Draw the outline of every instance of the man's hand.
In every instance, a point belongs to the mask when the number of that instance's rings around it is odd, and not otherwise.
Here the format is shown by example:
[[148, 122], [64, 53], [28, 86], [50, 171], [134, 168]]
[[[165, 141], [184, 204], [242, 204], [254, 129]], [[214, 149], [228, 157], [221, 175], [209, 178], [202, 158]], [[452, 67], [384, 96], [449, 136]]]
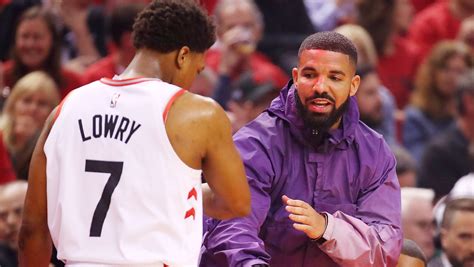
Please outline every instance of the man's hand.
[[319, 239], [324, 233], [326, 229], [326, 217], [319, 213], [314, 209], [307, 203], [303, 201], [291, 199], [285, 195], [283, 195], [282, 198], [283, 203], [286, 204], [286, 210], [290, 213], [289, 218], [296, 223], [292, 224], [294, 228], [305, 233], [309, 238], [314, 239]]
[[221, 61], [219, 67], [219, 73], [222, 74], [230, 75], [244, 63], [254, 51], [256, 47], [255, 41], [253, 39], [252, 33], [249, 29], [242, 27], [234, 27], [223, 34], [221, 41], [221, 54], [222, 52]]

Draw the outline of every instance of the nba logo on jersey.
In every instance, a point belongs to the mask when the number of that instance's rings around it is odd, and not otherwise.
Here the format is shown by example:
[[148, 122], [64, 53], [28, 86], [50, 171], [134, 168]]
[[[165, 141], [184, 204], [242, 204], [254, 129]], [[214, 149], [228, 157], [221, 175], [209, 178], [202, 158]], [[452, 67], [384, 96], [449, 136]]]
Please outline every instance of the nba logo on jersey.
[[115, 108], [117, 104], [118, 98], [120, 97], [120, 93], [114, 93], [114, 94], [111, 99], [110, 102], [110, 106], [111, 108]]

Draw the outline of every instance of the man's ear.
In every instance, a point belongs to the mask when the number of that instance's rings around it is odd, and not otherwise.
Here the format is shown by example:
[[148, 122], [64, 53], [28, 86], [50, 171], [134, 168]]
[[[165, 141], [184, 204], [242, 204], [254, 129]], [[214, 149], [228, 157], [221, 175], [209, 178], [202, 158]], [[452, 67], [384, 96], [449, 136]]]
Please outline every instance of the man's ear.
[[359, 75], [354, 75], [354, 76], [351, 81], [350, 92], [349, 91], [350, 96], [354, 96], [356, 93], [359, 87], [361, 78], [360, 77]]
[[177, 54], [176, 58], [176, 62], [178, 69], [181, 69], [184, 65], [189, 59], [187, 58], [190, 56], [191, 52], [189, 47], [188, 46], [185, 46], [181, 47]]
[[298, 80], [298, 69], [296, 67], [292, 69], [292, 75], [293, 81], [295, 85], [295, 87]]

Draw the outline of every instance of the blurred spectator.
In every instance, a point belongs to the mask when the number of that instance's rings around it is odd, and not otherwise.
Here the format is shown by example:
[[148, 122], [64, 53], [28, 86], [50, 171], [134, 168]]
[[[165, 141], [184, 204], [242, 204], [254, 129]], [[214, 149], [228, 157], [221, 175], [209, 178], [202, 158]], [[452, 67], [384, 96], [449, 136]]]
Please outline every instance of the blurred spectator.
[[450, 200], [446, 203], [446, 208], [444, 212], [441, 228], [441, 243], [443, 252], [438, 256], [431, 260], [428, 265], [430, 267], [461, 266], [461, 267], [474, 266], [474, 198], [462, 198], [458, 199]]
[[474, 58], [474, 16], [467, 18], [462, 22], [457, 39], [460, 41], [465, 43], [470, 49], [471, 54]]
[[356, 0], [303, 0], [309, 17], [315, 29], [317, 29], [320, 31], [330, 31], [335, 29], [339, 25], [356, 21]]
[[60, 60], [60, 49], [61, 43], [59, 35], [55, 27], [53, 15], [40, 7], [33, 7], [24, 12], [19, 20], [15, 36], [15, 43], [12, 60], [5, 63], [3, 67], [3, 73], [4, 85], [12, 88], [19, 79], [28, 73], [35, 70], [42, 70], [52, 77], [57, 85], [61, 96], [64, 97], [70, 91], [81, 85], [80, 75], [62, 68]]
[[470, 172], [474, 172], [474, 69], [472, 69], [464, 74], [457, 87], [456, 94], [456, 105], [458, 113], [456, 121], [452, 126], [439, 136], [431, 141], [425, 152], [419, 167], [419, 185], [423, 187], [434, 188], [437, 198], [444, 196], [452, 189], [458, 179]]
[[135, 50], [131, 37], [133, 24], [136, 16], [146, 5], [138, 3], [129, 3], [116, 6], [111, 13], [108, 25], [110, 35], [115, 48], [113, 53], [88, 67], [83, 77], [85, 83], [89, 83], [104, 77], [107, 78], [113, 78], [114, 75], [121, 73], [130, 62], [135, 54]]
[[261, 38], [263, 27], [263, 23], [261, 14], [253, 0], [243, 0], [239, 1], [227, 0], [220, 0], [215, 9], [215, 15], [217, 27], [217, 42], [216, 46], [208, 51], [206, 58], [206, 65], [217, 73], [218, 79], [213, 98], [225, 108], [235, 86], [235, 82], [239, 80], [242, 75], [247, 72], [251, 72], [253, 79], [258, 83], [263, 83], [267, 81], [273, 82], [277, 88], [281, 88], [285, 85], [288, 79], [287, 75], [278, 67], [272, 63], [262, 54], [255, 50], [258, 43]]
[[315, 28], [310, 19], [304, 1], [306, 0], [254, 0], [263, 14], [263, 19], [266, 26], [264, 30], [263, 39], [258, 48], [274, 62], [279, 66], [283, 68], [286, 73], [290, 73], [293, 67], [297, 66], [297, 54], [300, 44], [307, 36], [321, 30]]
[[404, 238], [412, 240], [419, 245], [427, 259], [429, 259], [433, 256], [435, 251], [434, 240], [435, 228], [433, 210], [434, 191], [430, 189], [416, 188], [406, 188], [401, 188], [402, 225], [403, 234]]
[[3, 40], [0, 43], [0, 61], [5, 61], [10, 58], [10, 53], [12, 42], [9, 40], [13, 40], [15, 36], [14, 32], [15, 30], [15, 26], [19, 17], [25, 10], [34, 5], [41, 4], [41, 0], [0, 0], [0, 40]]
[[[403, 143], [414, 157], [418, 164], [420, 160], [426, 144], [434, 137], [449, 127], [452, 122], [455, 111], [455, 98], [456, 84], [463, 73], [468, 69], [473, 66], [473, 60], [467, 48], [464, 44], [453, 41], [444, 41], [435, 46], [430, 55], [426, 58], [417, 75], [415, 89], [411, 97], [411, 101], [405, 112], [406, 116], [403, 129]], [[432, 169], [433, 165], [428, 168]]]
[[410, 93], [412, 89], [413, 80], [419, 63], [419, 54], [417, 48], [410, 42], [400, 35], [407, 30], [406, 29], [411, 20], [412, 12], [411, 3], [407, 0], [395, 0], [391, 1], [379, 0], [375, 1], [371, 0], [361, 0], [358, 5], [359, 11], [359, 24], [366, 29], [372, 38], [379, 58], [377, 66], [377, 71], [382, 82], [392, 93], [396, 100], [397, 108], [402, 109], [407, 104]]
[[0, 121], [0, 131], [3, 137], [2, 141], [7, 149], [15, 170], [17, 178], [26, 180], [28, 176], [29, 164], [36, 141], [40, 131], [47, 117], [59, 101], [59, 97], [55, 83], [45, 72], [36, 71], [28, 74], [22, 78], [17, 82], [5, 104]]
[[384, 121], [388, 120], [393, 123], [393, 113], [387, 115], [384, 111], [384, 102], [382, 93], [383, 87], [375, 70], [372, 66], [362, 66], [357, 69], [357, 74], [362, 78], [356, 95], [360, 116], [360, 120], [379, 133], [383, 135], [388, 144], [395, 144], [395, 127], [385, 127]]
[[397, 266], [398, 267], [425, 267], [427, 263], [426, 257], [420, 247], [413, 241], [408, 239], [404, 239], [402, 249]]
[[378, 63], [378, 56], [372, 38], [369, 34], [364, 28], [359, 25], [353, 24], [346, 24], [338, 27], [333, 30], [339, 33], [350, 39], [357, 48], [358, 56], [358, 60], [357, 64], [360, 66], [376, 66]]
[[27, 183], [24, 181], [17, 181], [6, 184], [0, 187], [0, 261], [1, 267], [14, 266], [18, 266], [17, 260], [18, 240], [19, 229], [20, 229], [23, 207], [27, 189]]
[[461, 23], [464, 19], [474, 15], [474, 1], [470, 0], [446, 0], [435, 2], [416, 15], [410, 27], [409, 34], [410, 39], [419, 47], [419, 51], [424, 55], [429, 54], [432, 47], [440, 41], [446, 39], [451, 40], [455, 39], [459, 31]]
[[391, 147], [396, 159], [397, 164], [396, 167], [396, 171], [400, 186], [401, 187], [414, 187], [417, 185], [416, 170], [416, 162], [409, 152], [402, 146], [396, 145]]
[[62, 39], [62, 62], [70, 69], [81, 74], [88, 65], [107, 54], [106, 43], [105, 16], [104, 8], [100, 5], [95, 5], [93, 0], [69, 0], [65, 1], [49, 0], [44, 0], [44, 7], [57, 16], [57, 23]]
[[262, 84], [258, 84], [252, 79], [251, 75], [244, 75], [238, 83], [237, 88], [234, 92], [228, 106], [231, 113], [233, 133], [235, 132], [243, 126], [257, 117], [261, 113], [268, 108], [272, 100], [279, 94], [279, 90], [270, 81]]
[[443, 196], [436, 204], [434, 208], [435, 219], [437, 224], [437, 227], [440, 228], [442, 222], [443, 216], [447, 202], [451, 200], [463, 198], [474, 198], [474, 171], [462, 177], [456, 182], [454, 186], [451, 190], [448, 195]]
[[[336, 28], [335, 31], [345, 36], [351, 40], [356, 47], [358, 52], [358, 69], [363, 69], [371, 65], [372, 69], [377, 66], [378, 58], [372, 39], [366, 30], [359, 25], [351, 24], [347, 24]], [[379, 82], [380, 85], [378, 89], [381, 98], [382, 104], [383, 119], [379, 127], [380, 133], [384, 134], [384, 139], [390, 144], [397, 143], [395, 121], [397, 114], [394, 97], [393, 96], [388, 89]]]

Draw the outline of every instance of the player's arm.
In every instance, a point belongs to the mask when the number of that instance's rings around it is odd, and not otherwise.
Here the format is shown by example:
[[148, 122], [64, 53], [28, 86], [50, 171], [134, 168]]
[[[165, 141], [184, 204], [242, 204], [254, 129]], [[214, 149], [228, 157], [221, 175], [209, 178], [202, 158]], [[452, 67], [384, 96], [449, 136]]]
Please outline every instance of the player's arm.
[[208, 184], [203, 186], [203, 201], [205, 214], [211, 217], [219, 219], [226, 219], [248, 215], [250, 211], [250, 192], [242, 161], [233, 143], [230, 122], [227, 116], [221, 107], [213, 101], [212, 103], [207, 118], [208, 129], [206, 150], [202, 165], [203, 174]]
[[53, 123], [53, 117], [57, 110], [53, 110], [46, 122], [33, 153], [30, 166], [28, 182], [28, 188], [25, 201], [22, 223], [19, 236], [19, 262], [21, 267], [32, 266], [38, 267], [45, 266], [49, 266], [52, 250], [52, 243], [47, 223], [47, 209], [46, 186], [46, 157], [43, 149], [45, 142]]

